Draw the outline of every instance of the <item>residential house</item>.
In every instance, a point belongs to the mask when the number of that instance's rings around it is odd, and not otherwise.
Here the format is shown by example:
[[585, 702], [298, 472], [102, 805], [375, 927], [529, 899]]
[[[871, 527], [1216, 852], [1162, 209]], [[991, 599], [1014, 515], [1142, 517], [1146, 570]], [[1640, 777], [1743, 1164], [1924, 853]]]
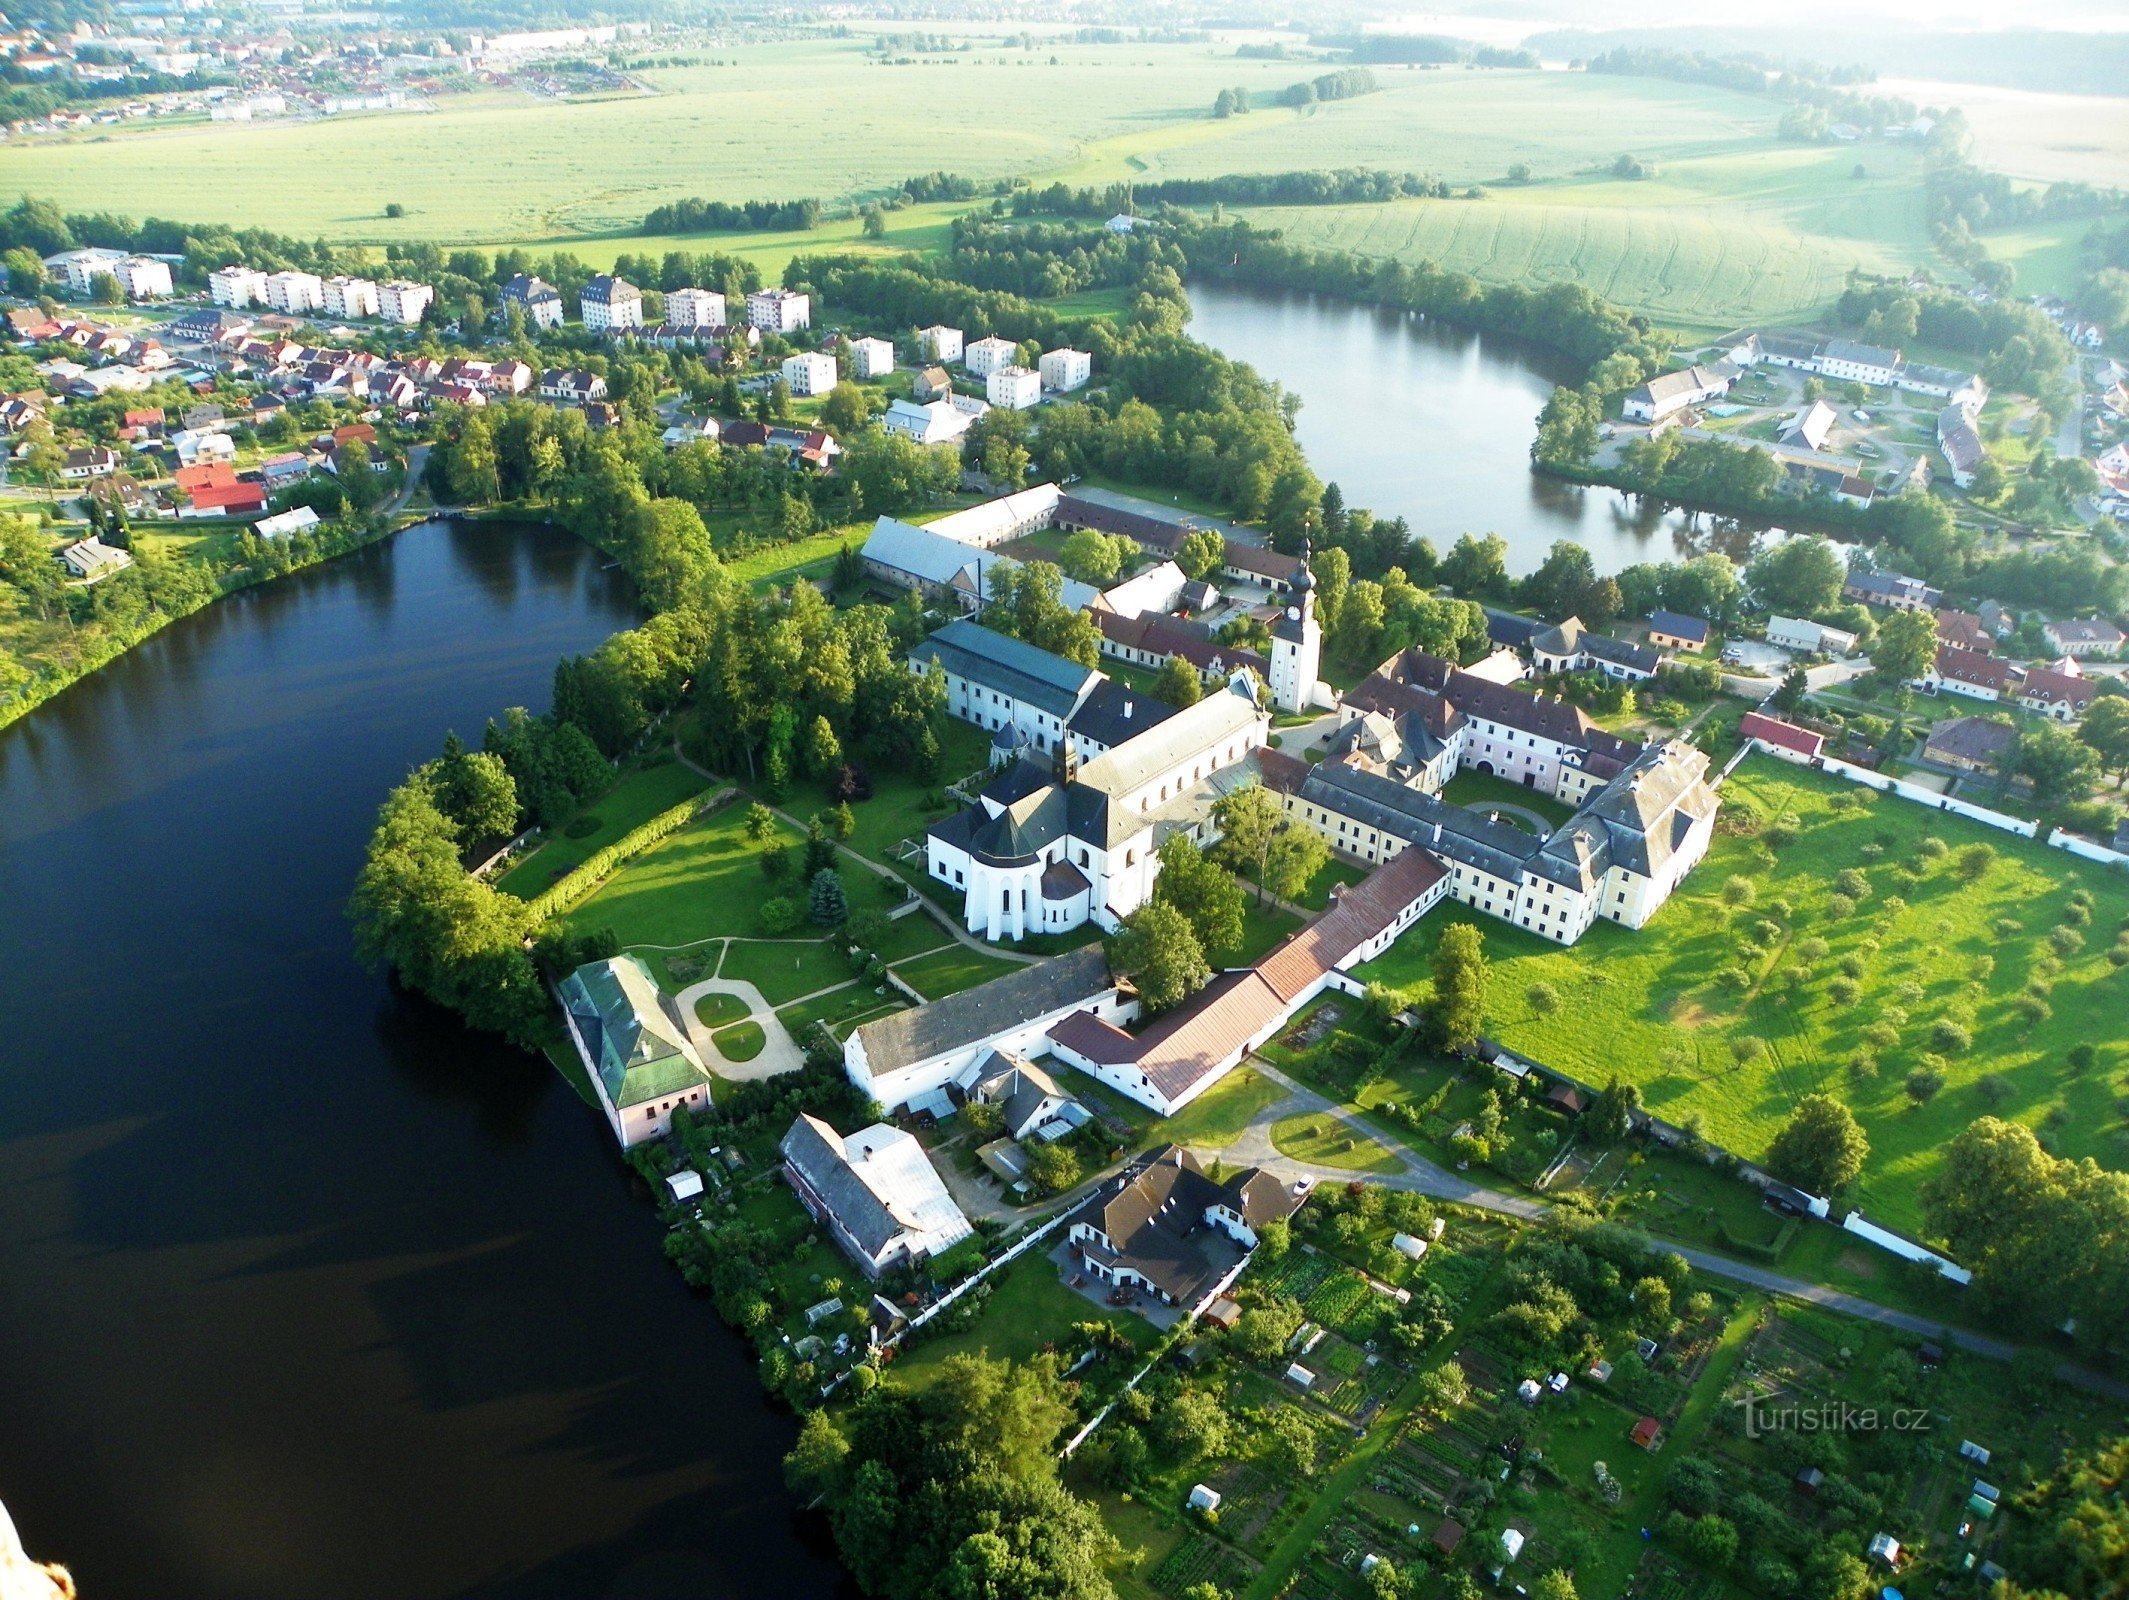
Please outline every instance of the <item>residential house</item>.
[[565, 317], [565, 305], [560, 290], [536, 276], [517, 274], [503, 286], [500, 295], [505, 310], [514, 305], [521, 309], [527, 322], [540, 329], [549, 329], [561, 325]]
[[686, 330], [702, 330], [725, 326], [727, 319], [727, 302], [724, 294], [696, 287], [684, 287], [666, 292], [664, 308], [666, 325], [671, 328]]
[[749, 292], [747, 296], [748, 325], [766, 332], [786, 334], [811, 326], [810, 296], [781, 289], [764, 289]]
[[1038, 361], [1041, 386], [1047, 390], [1060, 393], [1073, 391], [1086, 386], [1091, 377], [1091, 354], [1067, 346], [1042, 353]]
[[1531, 638], [1532, 661], [1541, 673], [1577, 673], [1593, 671], [1624, 682], [1641, 682], [1654, 678], [1662, 662], [1659, 650], [1607, 637], [1586, 629], [1577, 617], [1570, 617], [1556, 626], [1539, 629]]
[[378, 285], [372, 280], [337, 274], [324, 282], [322, 306], [325, 315], [336, 318], [376, 318], [379, 313]]
[[2066, 656], [2053, 666], [2034, 666], [2027, 669], [2016, 689], [2016, 697], [2020, 705], [2060, 722], [2074, 722], [2084, 715], [2096, 693], [2095, 683], [2078, 672], [2075, 658]]
[[996, 1048], [980, 1062], [968, 1094], [969, 1101], [998, 1107], [1002, 1134], [1010, 1140], [1054, 1142], [1090, 1122], [1092, 1113], [1058, 1086], [1056, 1079], [1020, 1054]]
[[898, 398], [891, 401], [882, 419], [882, 426], [887, 432], [900, 435], [921, 444], [958, 444], [976, 420], [975, 414], [964, 411], [943, 400], [920, 403]]
[[1737, 376], [1735, 369], [1725, 361], [1712, 367], [1695, 365], [1678, 372], [1661, 374], [1628, 393], [1623, 401], [1622, 414], [1627, 420], [1655, 423], [1666, 421], [1679, 413], [1728, 393]]
[[699, 1113], [711, 1105], [711, 1078], [691, 1040], [686, 1026], [638, 958], [625, 955], [580, 966], [557, 985], [565, 1023], [612, 1129], [624, 1149], [669, 1134], [673, 1111], [682, 1106]]
[[70, 450], [63, 460], [59, 475], [63, 482], [81, 482], [110, 475], [118, 470], [120, 459], [116, 451], [103, 447], [90, 447]]
[[1694, 653], [1704, 650], [1711, 636], [1711, 626], [1706, 619], [1660, 609], [1651, 613], [1647, 622], [1647, 638], [1649, 644], [1658, 648]]
[[133, 564], [133, 558], [127, 550], [107, 545], [98, 537], [92, 536], [68, 546], [60, 552], [59, 559], [72, 575], [84, 585], [92, 584], [125, 569]]
[[312, 459], [301, 451], [280, 453], [263, 461], [260, 466], [262, 483], [271, 492], [284, 488], [310, 475], [313, 469]]
[[306, 532], [318, 526], [321, 520], [315, 509], [306, 505], [293, 507], [286, 511], [264, 517], [254, 524], [254, 531], [259, 537], [271, 540]]
[[1922, 757], [1927, 762], [1962, 773], [1975, 774], [1994, 771], [2015, 740], [2017, 731], [2008, 721], [1976, 716], [1961, 716], [1943, 720], [1933, 725], [1925, 739]]
[[1831, 406], [1821, 400], [1812, 402], [1801, 408], [1782, 430], [1778, 442], [1819, 452], [1826, 449], [1837, 415]]
[[837, 363], [833, 356], [816, 351], [796, 353], [784, 359], [780, 366], [781, 379], [794, 398], [808, 398], [826, 394], [838, 380]]
[[853, 376], [861, 381], [884, 378], [895, 370], [895, 350], [891, 341], [874, 337], [864, 337], [850, 340]]
[[561, 404], [581, 406], [606, 399], [608, 394], [607, 382], [603, 376], [584, 369], [551, 369], [542, 373], [538, 381], [538, 398]]
[[580, 317], [586, 330], [598, 332], [618, 332], [640, 329], [644, 326], [642, 292], [624, 279], [608, 274], [598, 274], [588, 280], [579, 294]]
[[1940, 644], [1930, 666], [1918, 681], [1928, 692], [1946, 691], [1988, 701], [2004, 700], [2011, 697], [2017, 675], [2016, 667], [2001, 658]]
[[1868, 605], [1881, 605], [1897, 611], [1936, 611], [1943, 601], [1943, 593], [1912, 577], [1895, 573], [1873, 572], [1852, 569], [1844, 582], [1842, 593], [1844, 598]]
[[1071, 1218], [1066, 1236], [1086, 1274], [1102, 1281], [1141, 1290], [1167, 1306], [1194, 1306], [1256, 1246], [1261, 1231], [1269, 1222], [1289, 1220], [1306, 1197], [1306, 1187], [1285, 1182], [1257, 1168], [1247, 1168], [1220, 1182], [1209, 1176], [1193, 1153], [1170, 1144], [1106, 1185]]
[[1017, 364], [1017, 346], [1013, 341], [992, 335], [971, 343], [964, 348], [964, 363], [971, 376], [987, 380], [992, 373]]
[[1939, 607], [1935, 613], [1938, 642], [1985, 655], [1992, 651], [1996, 640], [1977, 614], [1957, 609]]
[[1104, 230], [1110, 234], [1125, 235], [1132, 233], [1140, 220], [1128, 214], [1119, 213], [1114, 215], [1103, 224]]
[[2060, 655], [2078, 659], [2116, 654], [2123, 648], [2124, 635], [2121, 629], [2105, 619], [2095, 618], [2047, 620], [2042, 626], [2042, 634], [2050, 647]]
[[1937, 437], [1939, 449], [1949, 467], [1954, 484], [1960, 488], [1970, 488], [1975, 481], [1980, 466], [1986, 458], [1986, 450], [1974, 424], [1974, 413], [1961, 404], [1951, 404], [1942, 409], [1937, 420]]
[[953, 394], [951, 378], [943, 366], [933, 365], [920, 370], [913, 381], [912, 396], [918, 403], [949, 402]]
[[1007, 365], [992, 370], [986, 377], [986, 397], [990, 405], [1008, 410], [1025, 410], [1037, 405], [1042, 397], [1042, 382], [1036, 371], [1017, 365]]
[[227, 311], [210, 307], [191, 310], [164, 326], [161, 331], [164, 337], [176, 343], [218, 346], [250, 330], [251, 320]]
[[377, 315], [384, 321], [405, 326], [417, 325], [434, 300], [434, 291], [429, 285], [402, 279], [388, 281], [379, 289]]
[[1136, 666], [1159, 669], [1171, 659], [1181, 658], [1197, 669], [1202, 683], [1225, 682], [1244, 669], [1259, 682], [1269, 679], [1270, 661], [1258, 652], [1220, 643], [1210, 628], [1150, 610], [1132, 617], [1098, 605], [1091, 614], [1101, 635], [1102, 655]]
[[1778, 758], [1802, 764], [1816, 762], [1823, 753], [1823, 736], [1756, 709], [1745, 714], [1739, 725], [1739, 736], [1754, 741], [1761, 750]]
[[1810, 620], [1774, 615], [1768, 621], [1764, 637], [1769, 644], [1802, 653], [1845, 657], [1853, 655], [1859, 643], [1857, 634]]
[[1895, 386], [1901, 390], [1958, 405], [1972, 413], [1978, 412], [1985, 403], [1990, 391], [1987, 381], [1977, 372], [1904, 362], [1895, 380]]
[[[938, 532], [936, 526], [920, 526], [881, 516], [860, 553], [867, 572], [875, 578], [900, 588], [912, 589], [935, 602], [947, 602], [968, 613], [980, 610], [990, 599], [991, 573], [1001, 565], [1014, 565], [1006, 558]], [[1062, 600], [1071, 609], [1080, 609], [1098, 597], [1092, 586], [1066, 578]]]
[[1084, 1010], [1117, 1022], [1136, 1018], [1139, 1002], [1120, 987], [1098, 942], [1015, 970], [967, 990], [854, 1028], [844, 1045], [845, 1070], [853, 1085], [892, 1114], [927, 1110], [939, 1116], [952, 1113], [952, 1090], [966, 1094], [997, 1051], [1028, 1058], [1049, 1054], [1048, 1029], [1069, 1015]]
[[941, 325], [936, 325], [919, 331], [917, 338], [920, 355], [930, 362], [943, 366], [962, 359], [964, 350], [964, 336], [962, 330]]
[[807, 1113], [797, 1118], [780, 1144], [784, 1175], [805, 1208], [870, 1280], [933, 1259], [972, 1235], [972, 1229], [913, 1135], [880, 1123], [841, 1137], [828, 1123]]

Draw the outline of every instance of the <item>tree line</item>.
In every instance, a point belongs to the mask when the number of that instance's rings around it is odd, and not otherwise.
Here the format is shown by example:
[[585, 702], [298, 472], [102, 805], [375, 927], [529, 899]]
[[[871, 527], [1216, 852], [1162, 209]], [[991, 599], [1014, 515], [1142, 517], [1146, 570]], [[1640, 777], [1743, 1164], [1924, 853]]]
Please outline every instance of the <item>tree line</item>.
[[804, 231], [816, 227], [822, 214], [822, 201], [812, 198], [732, 202], [691, 198], [660, 205], [646, 214], [638, 231], [646, 235], [669, 235], [713, 232]]

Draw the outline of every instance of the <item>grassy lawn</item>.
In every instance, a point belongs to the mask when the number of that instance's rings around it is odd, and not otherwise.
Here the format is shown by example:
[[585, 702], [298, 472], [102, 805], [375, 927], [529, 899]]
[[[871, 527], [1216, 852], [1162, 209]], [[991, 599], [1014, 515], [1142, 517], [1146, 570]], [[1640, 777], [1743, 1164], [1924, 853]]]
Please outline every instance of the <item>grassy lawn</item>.
[[1128, 308], [1133, 291], [1127, 287], [1084, 290], [1039, 302], [1062, 316], [1099, 316], [1120, 318]]
[[980, 1352], [1019, 1363], [1065, 1336], [1073, 1324], [1101, 1320], [1120, 1328], [1142, 1347], [1151, 1341], [1155, 1330], [1135, 1313], [1091, 1302], [1065, 1286], [1045, 1250], [1033, 1249], [990, 1280], [991, 1297], [980, 1319], [971, 1329], [921, 1343], [897, 1359], [889, 1370], [892, 1380], [921, 1390], [935, 1377], [943, 1361], [957, 1353]]
[[[852, 803], [855, 831], [845, 844], [853, 851], [883, 865], [892, 865], [894, 846], [955, 808], [956, 803], [935, 790], [929, 791], [907, 775], [880, 768], [868, 768], [874, 791], [869, 799]], [[941, 736], [944, 782], [954, 782], [984, 766], [988, 758], [989, 735], [972, 724], [950, 718], [945, 720]], [[795, 783], [782, 809], [801, 819], [834, 803], [825, 784], [804, 780]]]
[[1402, 1165], [1393, 1155], [1328, 1114], [1308, 1113], [1279, 1120], [1271, 1130], [1272, 1143], [1282, 1153], [1297, 1160], [1364, 1173], [1387, 1174], [1402, 1170]]
[[1162, 1136], [1178, 1144], [1220, 1146], [1234, 1141], [1263, 1109], [1287, 1096], [1287, 1089], [1245, 1065], [1234, 1070], [1160, 1126]]
[[723, 563], [725, 572], [746, 582], [778, 579], [815, 564], [831, 564], [845, 544], [861, 547], [870, 530], [857, 525], [827, 530], [790, 543], [759, 549]]
[[[756, 862], [758, 851], [744, 834], [745, 805], [729, 805], [686, 826], [625, 865], [565, 917], [568, 928], [580, 932], [611, 928], [624, 945], [677, 946], [719, 935], [764, 935], [757, 909], [771, 894]], [[786, 828], [783, 835], [793, 844], [801, 842], [795, 831]]]
[[803, 1046], [808, 1032], [815, 1022], [825, 1023], [839, 1038], [847, 1036], [848, 1030], [860, 1023], [905, 1007], [905, 1003], [891, 991], [882, 995], [869, 986], [854, 981], [848, 985], [804, 1002], [780, 1009], [777, 1014], [794, 1039]]
[[773, 1006], [780, 1006], [799, 998], [849, 981], [852, 975], [846, 957], [826, 939], [793, 939], [770, 941], [736, 941], [728, 946], [719, 976], [753, 983]]
[[714, 1029], [744, 1019], [749, 1013], [749, 1007], [738, 996], [726, 993], [710, 993], [699, 998], [695, 1005], [696, 1018], [703, 1026]]
[[1260, 907], [1253, 898], [1245, 903], [1241, 944], [1237, 950], [1223, 956], [1214, 966], [1242, 966], [1254, 963], [1304, 924], [1301, 918], [1268, 902]]
[[499, 879], [496, 887], [519, 898], [532, 899], [594, 854], [661, 813], [704, 791], [709, 785], [696, 772], [675, 760], [625, 773], [610, 790], [564, 827], [554, 831]]
[[712, 1034], [712, 1042], [718, 1051], [730, 1062], [739, 1063], [750, 1061], [760, 1054], [766, 1043], [766, 1033], [759, 1023], [748, 1020], [732, 1024]]
[[900, 964], [893, 971], [929, 1000], [935, 1000], [1019, 970], [1026, 964], [980, 953], [956, 942], [945, 948]]
[[1450, 779], [1443, 789], [1443, 798], [1463, 807], [1514, 806], [1536, 813], [1557, 825], [1570, 820], [1573, 814], [1572, 808], [1551, 797], [1495, 774], [1461, 771]]
[[[1918, 1186], [1936, 1170], [1938, 1149], [1977, 1116], [1989, 1111], [2042, 1128], [2058, 1153], [2129, 1165], [2112, 1084], [2128, 1057], [2119, 1023], [2129, 982], [2102, 954], [2129, 916], [2129, 882], [2054, 850], [1757, 756], [1740, 767], [1724, 791], [1730, 809], [1746, 801], [1768, 819], [1794, 814], [1800, 833], [1767, 867], [1758, 841], [1723, 832], [1684, 890], [1640, 933], [1601, 923], [1566, 951], [1489, 918], [1475, 917], [1493, 964], [1486, 1019], [1488, 1033], [1548, 1064], [1600, 1083], [1614, 1071], [1639, 1083], [1649, 1109], [1673, 1122], [1699, 1118], [1712, 1142], [1758, 1159], [1801, 1095], [1826, 1091], [1850, 1103], [1873, 1144], [1854, 1202], [1891, 1227], [1919, 1226]], [[1423, 980], [1438, 931], [1467, 913], [1432, 916], [1363, 974], [1399, 986]], [[1996, 856], [1979, 882], [1961, 882], [1947, 860], [1929, 864], [1917, 852], [1933, 836], [1953, 850], [1985, 842]], [[2094, 900], [2082, 947], [2059, 957], [2048, 942], [2081, 886]], [[1906, 1077], [1926, 1052], [1945, 1056], [1943, 1089], [1917, 1107], [1903, 1090]], [[1830, 905], [1834, 875], [1849, 867], [1865, 872], [1870, 894], [1839, 921]], [[1829, 991], [1845, 957], [1862, 966], [1859, 1003], [1842, 1008]], [[1733, 875], [1755, 885], [1756, 906], [1730, 920], [1720, 896]], [[2031, 1023], [2015, 1009], [2022, 990], [2038, 980], [2053, 1014]], [[1971, 1030], [1968, 1048], [1940, 1048], [1932, 1033], [1941, 1019]], [[2102, 1059], [2081, 1076], [2065, 1063], [2072, 1045], [2096, 1043]], [[1863, 1030], [1906, 1013], [1894, 1045], [1871, 1045]], [[1550, 983], [1562, 1004], [1541, 1014], [1527, 998], [1534, 982]], [[1743, 967], [1750, 987], [1739, 993], [1720, 974]], [[1916, 883], [1899, 881], [1896, 863], [1927, 868]], [[1859, 1055], [1875, 1058], [1874, 1074], [1850, 1069]], [[1749, 937], [1767, 946], [1758, 956], [1738, 948]], [[1829, 947], [1815, 958], [1804, 942], [1816, 937]]]
[[950, 936], [926, 913], [920, 910], [890, 922], [886, 933], [874, 950], [889, 965], [906, 958], [939, 948], [951, 942]]

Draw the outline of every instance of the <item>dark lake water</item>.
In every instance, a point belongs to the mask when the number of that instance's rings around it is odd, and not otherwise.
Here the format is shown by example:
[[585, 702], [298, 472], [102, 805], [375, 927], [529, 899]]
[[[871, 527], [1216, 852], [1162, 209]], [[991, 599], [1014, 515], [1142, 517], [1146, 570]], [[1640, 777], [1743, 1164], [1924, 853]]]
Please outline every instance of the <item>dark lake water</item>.
[[591, 646], [638, 615], [625, 581], [574, 540], [544, 528], [432, 525], [184, 620], [0, 736], [0, 1491], [33, 1554], [71, 1563], [86, 1595], [113, 1597], [486, 1595], [824, 1597], [837, 1591], [833, 1560], [803, 1543], [777, 1469], [794, 1425], [764, 1406], [744, 1350], [668, 1267], [603, 1122], [542, 1062], [474, 1036], [354, 965], [342, 908], [379, 797], [454, 726], [475, 741], [486, 716], [510, 704], [544, 707], [555, 658]]
[[1639, 502], [1609, 489], [1579, 487], [1533, 474], [1528, 458], [1537, 414], [1556, 385], [1580, 381], [1574, 364], [1530, 345], [1450, 328], [1412, 316], [1314, 296], [1269, 294], [1208, 280], [1190, 285], [1191, 336], [1253, 366], [1303, 399], [1296, 435], [1317, 475], [1338, 483], [1349, 506], [1365, 506], [1380, 516], [1402, 516], [1444, 554], [1460, 535], [1498, 533], [1508, 543], [1510, 572], [1524, 573], [1540, 565], [1555, 540], [1572, 539], [1587, 546], [1599, 573], [1719, 549], [1741, 561], [1750, 551], [1754, 533], [1729, 521]]

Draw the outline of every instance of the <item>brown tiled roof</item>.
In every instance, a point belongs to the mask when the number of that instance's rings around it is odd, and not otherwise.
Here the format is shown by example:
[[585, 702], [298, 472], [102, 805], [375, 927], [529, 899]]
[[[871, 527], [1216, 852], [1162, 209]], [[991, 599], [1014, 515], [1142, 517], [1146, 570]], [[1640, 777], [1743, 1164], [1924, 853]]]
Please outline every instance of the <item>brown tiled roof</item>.
[[1099, 631], [1117, 646], [1168, 656], [1180, 656], [1202, 672], [1218, 666], [1225, 671], [1247, 665], [1261, 677], [1269, 677], [1269, 664], [1261, 654], [1236, 646], [1223, 645], [1203, 631], [1154, 611], [1131, 619], [1112, 612], [1098, 610], [1091, 613]]
[[2026, 672], [2019, 693], [2025, 698], [2047, 701], [2062, 701], [2078, 708], [2088, 704], [2094, 696], [2095, 688], [2092, 680], [2043, 667], [2033, 667]]
[[1936, 612], [1939, 643], [1985, 654], [1991, 652], [1994, 641], [1977, 614], [1945, 607]]
[[1224, 562], [1227, 566], [1282, 582], [1290, 581], [1302, 567], [1301, 559], [1262, 547], [1241, 544], [1229, 539], [1225, 546]]
[[1772, 716], [1755, 711], [1744, 714], [1739, 726], [1740, 735], [1754, 737], [1807, 756], [1818, 756], [1823, 746], [1822, 736]]
[[1393, 924], [1399, 914], [1447, 874], [1442, 862], [1422, 848], [1408, 847], [1361, 882], [1341, 892], [1331, 909], [1278, 946], [1257, 965], [1257, 972], [1283, 1000], [1289, 1000], [1326, 972], [1334, 970], [1357, 949]]
[[2011, 665], [2004, 660], [1972, 651], [1946, 645], [1938, 648], [1935, 658], [1935, 670], [1941, 678], [2001, 692], [2010, 686], [2012, 675]]

